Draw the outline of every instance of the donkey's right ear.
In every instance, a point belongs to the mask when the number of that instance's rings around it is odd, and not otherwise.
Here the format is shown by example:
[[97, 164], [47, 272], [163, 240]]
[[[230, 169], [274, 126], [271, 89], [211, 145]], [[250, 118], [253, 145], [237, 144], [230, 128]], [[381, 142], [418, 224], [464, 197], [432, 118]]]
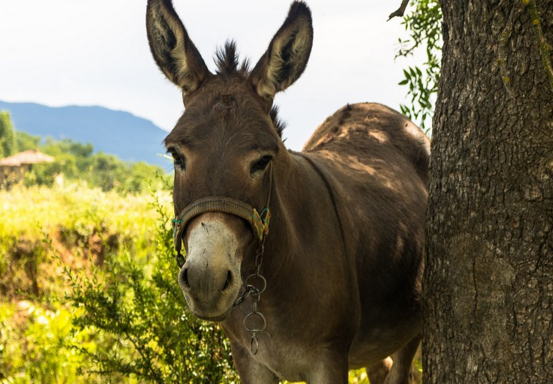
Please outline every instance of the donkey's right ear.
[[209, 71], [199, 52], [189, 37], [186, 30], [174, 9], [171, 0], [148, 0], [146, 20], [147, 32], [151, 52], [158, 66], [171, 81], [182, 89], [185, 94], [193, 92], [212, 75]]

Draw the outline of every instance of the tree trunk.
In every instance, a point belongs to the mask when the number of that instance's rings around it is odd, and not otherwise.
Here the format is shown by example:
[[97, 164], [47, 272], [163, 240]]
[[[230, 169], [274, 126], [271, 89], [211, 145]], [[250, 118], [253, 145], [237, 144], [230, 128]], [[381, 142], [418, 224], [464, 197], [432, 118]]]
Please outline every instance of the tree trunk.
[[424, 322], [423, 359], [424, 381], [428, 383], [553, 383], [553, 74], [550, 66], [553, 59], [546, 43], [553, 46], [553, 0], [442, 0], [444, 41], [441, 80], [433, 126], [431, 177], [427, 230], [427, 254], [424, 281]]

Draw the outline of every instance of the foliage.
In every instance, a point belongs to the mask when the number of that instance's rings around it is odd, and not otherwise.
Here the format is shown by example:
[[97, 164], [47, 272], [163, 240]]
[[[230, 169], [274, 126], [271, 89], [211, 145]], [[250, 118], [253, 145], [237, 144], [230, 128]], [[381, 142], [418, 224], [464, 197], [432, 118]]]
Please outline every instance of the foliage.
[[0, 294], [7, 299], [14, 299], [22, 296], [26, 298], [34, 291], [31, 287], [36, 286], [40, 297], [54, 295], [63, 287], [63, 280], [60, 275], [61, 271], [54, 266], [53, 254], [57, 254], [61, 262], [74, 268], [87, 267], [91, 264], [101, 265], [107, 257], [117, 257], [117, 252], [124, 247], [134, 254], [136, 258], [145, 259], [153, 250], [150, 232], [155, 225], [155, 210], [149, 205], [150, 195], [128, 195], [124, 197], [113, 191], [103, 192], [98, 188], [92, 189], [82, 184], [71, 184], [63, 187], [48, 188], [41, 186], [12, 188], [10, 191], [0, 190], [0, 271], [2, 277], [0, 284]]
[[79, 344], [86, 343], [87, 337], [86, 333], [71, 332], [71, 312], [58, 303], [50, 305], [48, 309], [35, 306], [32, 302], [23, 300], [16, 304], [8, 303], [0, 303], [0, 383], [61, 383], [72, 383], [79, 382], [80, 373], [79, 366], [83, 359], [69, 345], [70, 343]]
[[[105, 154], [101, 152], [94, 154], [92, 145], [77, 143], [69, 139], [58, 141], [47, 139], [42, 151], [56, 158], [56, 162], [37, 165], [27, 179], [27, 184], [52, 185], [56, 175], [63, 174], [67, 180], [77, 180], [86, 181], [89, 185], [100, 188], [104, 191], [115, 190], [122, 192], [130, 192], [134, 193], [144, 191], [151, 180], [157, 180], [161, 178], [154, 178], [156, 174], [164, 174], [161, 168], [141, 162], [137, 163], [127, 163], [120, 160], [114, 155]], [[155, 188], [161, 188], [162, 183], [157, 181]]]
[[427, 57], [422, 69], [417, 66], [410, 66], [404, 70], [404, 79], [398, 84], [409, 86], [407, 94], [410, 98], [411, 105], [400, 105], [401, 112], [419, 124], [427, 132], [432, 128], [427, 126], [427, 119], [431, 119], [434, 111], [434, 104], [437, 91], [441, 65], [442, 32], [441, 27], [442, 15], [439, 0], [412, 0], [409, 7], [410, 11], [404, 18], [402, 23], [411, 36], [405, 40], [399, 39], [399, 48], [395, 58], [412, 56], [418, 49], [423, 48]]
[[364, 368], [359, 370], [349, 372], [349, 378], [348, 382], [351, 384], [370, 384], [368, 378], [368, 376]]
[[17, 152], [21, 152], [27, 150], [34, 150], [39, 148], [42, 139], [38, 136], [32, 135], [26, 132], [22, 131], [16, 131]]
[[[141, 162], [135, 163], [124, 162], [115, 156], [100, 152], [94, 154], [94, 148], [90, 143], [84, 144], [68, 139], [57, 141], [51, 138], [47, 138], [44, 144], [39, 136], [34, 136], [22, 131], [14, 131], [8, 111], [1, 111], [0, 116], [0, 157], [27, 150], [38, 150], [54, 157], [56, 161], [51, 163], [35, 164], [27, 174], [23, 182], [25, 186], [40, 185], [51, 186], [56, 182], [66, 181], [73, 182], [77, 181], [85, 182], [93, 188], [98, 187], [105, 191], [114, 190], [127, 193], [138, 193], [147, 189], [149, 183], [155, 180], [154, 188], [161, 188], [168, 177], [160, 167]], [[10, 182], [10, 186], [14, 183]]]
[[142, 162], [134, 163], [125, 162], [112, 155], [100, 152], [96, 154], [92, 145], [75, 142], [70, 139], [65, 139], [58, 141], [48, 137], [43, 145], [39, 137], [18, 131], [16, 136], [17, 150], [22, 151], [30, 149], [38, 149], [43, 152], [54, 157], [56, 161], [52, 163], [36, 164], [23, 180], [26, 186], [39, 185], [52, 186], [55, 181], [66, 180], [70, 182], [78, 181], [83, 182], [94, 188], [98, 187], [105, 191], [115, 190], [126, 193], [139, 193], [147, 189], [149, 183], [154, 180], [154, 188], [162, 188], [164, 181], [168, 176], [155, 176], [164, 175], [164, 171], [159, 167]]
[[0, 157], [7, 157], [12, 155], [16, 153], [17, 149], [17, 143], [16, 136], [12, 121], [10, 115], [8, 111], [0, 111]]
[[[0, 310], [0, 383], [48, 383], [85, 382], [144, 383], [148, 382], [231, 383], [238, 380], [231, 366], [229, 345], [218, 326], [198, 320], [185, 311], [186, 306], [175, 278], [176, 269], [172, 256], [172, 240], [168, 220], [171, 204], [167, 185], [163, 191], [148, 194], [124, 196], [76, 184], [49, 189], [45, 187], [15, 188], [9, 191], [0, 191], [0, 216], [7, 219], [0, 222], [0, 265], [2, 269], [2, 296]], [[27, 264], [35, 264], [36, 276], [25, 273]], [[36, 279], [37, 293], [31, 292], [32, 279]]]
[[170, 382], [203, 383], [230, 383], [238, 381], [231, 366], [230, 345], [217, 325], [199, 321], [188, 312], [182, 293], [176, 281], [177, 268], [172, 257], [172, 234], [169, 217], [158, 199], [154, 203], [159, 220], [153, 239], [157, 248], [146, 263], [140, 263], [130, 252], [124, 251], [107, 263], [104, 270], [95, 269], [91, 278], [66, 269], [73, 291], [67, 298], [70, 306], [82, 308], [83, 312], [73, 320], [78, 333], [85, 331], [110, 342], [102, 348], [78, 348], [92, 367], [91, 371], [107, 375], [115, 372], [149, 382], [163, 383]]

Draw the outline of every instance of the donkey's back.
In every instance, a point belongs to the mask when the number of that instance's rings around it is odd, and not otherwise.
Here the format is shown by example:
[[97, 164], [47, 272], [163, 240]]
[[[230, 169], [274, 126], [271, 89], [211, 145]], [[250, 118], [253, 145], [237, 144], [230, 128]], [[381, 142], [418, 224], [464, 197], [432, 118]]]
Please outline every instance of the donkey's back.
[[325, 150], [348, 156], [354, 156], [374, 163], [379, 160], [390, 161], [390, 156], [394, 153], [402, 155], [409, 163], [415, 167], [416, 171], [426, 185], [428, 181], [428, 169], [430, 157], [430, 142], [427, 136], [414, 124], [408, 119], [396, 111], [379, 103], [359, 103], [345, 106], [332, 115], [322, 124], [318, 127], [304, 147], [303, 151], [308, 152]]

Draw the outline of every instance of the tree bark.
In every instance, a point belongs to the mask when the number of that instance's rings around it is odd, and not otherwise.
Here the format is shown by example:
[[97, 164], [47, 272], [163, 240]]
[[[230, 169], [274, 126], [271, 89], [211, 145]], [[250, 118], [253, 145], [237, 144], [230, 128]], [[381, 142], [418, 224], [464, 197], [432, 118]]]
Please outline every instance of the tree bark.
[[[425, 383], [553, 383], [553, 92], [546, 63], [553, 60], [543, 41], [553, 46], [553, 0], [442, 0], [444, 40], [442, 70], [433, 128], [430, 195], [427, 222], [427, 251], [424, 281], [424, 316], [423, 369]], [[542, 44], [536, 26], [536, 15], [531, 6], [539, 11]]]

